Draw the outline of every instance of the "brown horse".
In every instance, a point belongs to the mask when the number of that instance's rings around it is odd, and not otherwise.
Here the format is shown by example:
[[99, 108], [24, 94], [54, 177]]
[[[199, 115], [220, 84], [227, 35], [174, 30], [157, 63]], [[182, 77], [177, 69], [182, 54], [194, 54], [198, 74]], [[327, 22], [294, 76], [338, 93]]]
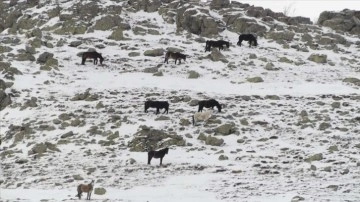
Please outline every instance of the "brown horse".
[[103, 63], [104, 59], [101, 54], [95, 51], [91, 52], [84, 52], [82, 55], [82, 63], [80, 64], [84, 65], [87, 58], [93, 58], [94, 60], [94, 64], [97, 64], [98, 60], [98, 58], [100, 59], [100, 63], [102, 66], [102, 61]]
[[186, 55], [182, 54], [178, 52], [174, 52], [176, 53], [169, 51], [165, 54], [165, 59], [164, 64], [166, 61], [168, 65], [168, 59], [170, 58], [175, 59], [175, 63], [176, 65], [176, 61], [179, 60], [179, 64], [181, 64], [181, 60], [182, 58], [185, 62], [186, 60]]
[[87, 192], [87, 198], [85, 199], [90, 200], [91, 195], [93, 188], [94, 180], [92, 180], [91, 183], [86, 185], [87, 184], [82, 184], [78, 185], [77, 190], [78, 194], [77, 195], [79, 198], [80, 200], [83, 192]]
[[168, 153], [169, 148], [165, 148], [163, 149], [162, 149], [158, 151], [153, 151], [153, 150], [148, 152], [148, 164], [150, 164], [151, 160], [153, 157], [156, 158], [160, 158], [160, 167], [162, 164], [162, 160], [166, 153], [167, 155]]

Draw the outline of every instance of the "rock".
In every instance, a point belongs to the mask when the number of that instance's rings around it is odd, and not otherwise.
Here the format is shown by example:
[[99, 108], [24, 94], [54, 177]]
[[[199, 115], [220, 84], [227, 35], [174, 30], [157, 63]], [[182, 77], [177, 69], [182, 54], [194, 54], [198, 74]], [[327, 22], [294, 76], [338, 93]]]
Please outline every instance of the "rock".
[[159, 67], [147, 67], [149, 68], [145, 68], [143, 71], [146, 73], [157, 73], [159, 69]]
[[208, 10], [202, 9], [193, 9], [191, 3], [177, 9], [176, 20], [177, 31], [180, 32], [184, 30], [188, 31], [190, 33], [206, 37], [216, 36], [225, 29], [225, 25], [223, 21], [218, 20], [209, 14]]
[[7, 94], [7, 92], [6, 94], [4, 90], [0, 90], [0, 111], [4, 109], [9, 105], [13, 102], [12, 101], [10, 95]]
[[254, 19], [241, 17], [241, 15], [237, 14], [228, 14], [230, 15], [225, 15], [223, 19], [226, 23], [227, 21], [227, 29], [230, 31], [237, 33], [253, 33], [260, 36], [263, 36], [264, 33], [267, 32], [267, 28], [265, 26], [258, 24], [256, 20]]
[[110, 36], [107, 38], [110, 39], [117, 41], [128, 40], [130, 39], [125, 37], [123, 35], [123, 29], [121, 28], [117, 28], [115, 29], [114, 29]]
[[66, 138], [74, 136], [74, 135], [73, 131], [70, 131], [60, 136], [62, 138]]
[[309, 157], [304, 159], [305, 162], [309, 162], [309, 163], [313, 161], [319, 161], [323, 159], [323, 154], [321, 153], [317, 153], [319, 154], [315, 154]]
[[256, 54], [252, 53], [250, 54], [249, 55], [249, 59], [256, 59], [257, 58]]
[[128, 165], [132, 165], [136, 163], [136, 160], [132, 158], [131, 158], [127, 160], [126, 161], [127, 166]]
[[235, 127], [234, 129], [235, 124], [231, 123], [227, 123], [225, 124], [224, 124], [216, 128], [215, 131], [217, 133], [219, 133], [223, 135], [229, 135], [235, 132]]
[[264, 82], [264, 80], [260, 77], [250, 77], [252, 78], [247, 78], [247, 81], [251, 83], [257, 83]]
[[308, 60], [318, 63], [327, 63], [327, 55], [323, 54], [311, 54], [308, 58]]
[[156, 49], [150, 50], [146, 50], [144, 53], [145, 56], [155, 57], [162, 56], [164, 55], [164, 49], [160, 48]]
[[128, 53], [128, 56], [131, 57], [135, 57], [140, 56], [140, 53], [138, 52], [132, 52]]
[[288, 41], [292, 41], [295, 35], [295, 33], [288, 31], [281, 31], [279, 32], [271, 31], [266, 34], [266, 38], [276, 40], [276, 41], [281, 40]]
[[192, 123], [187, 119], [181, 118], [179, 124], [183, 126], [188, 126]]
[[350, 83], [355, 85], [360, 86], [360, 79], [352, 77], [348, 77], [344, 79], [343, 78], [343, 82]]
[[340, 108], [341, 104], [340, 102], [334, 102], [331, 104], [332, 108], [336, 109], [334, 108]]
[[335, 145], [331, 146], [328, 148], [328, 151], [332, 153], [332, 152], [339, 151], [337, 146]]
[[228, 63], [228, 61], [225, 57], [218, 49], [214, 48], [213, 47], [212, 51], [207, 57], [213, 61], [220, 61], [226, 63]]
[[161, 116], [163, 115], [160, 116], [155, 119], [155, 121], [159, 121], [170, 120], [170, 117], [166, 116]]
[[188, 75], [189, 73], [188, 78], [191, 79], [196, 79], [200, 77], [200, 74], [198, 72], [191, 70], [189, 72], [188, 70]]
[[305, 200], [305, 198], [300, 196], [296, 196], [292, 198], [291, 201], [292, 202], [306, 201]]
[[160, 0], [151, 0], [153, 1], [145, 0], [129, 0], [128, 3], [129, 5], [137, 11], [144, 10], [146, 12], [153, 12], [157, 11], [162, 4], [162, 1]]
[[292, 63], [294, 62], [286, 57], [280, 57], [279, 62], [288, 63]]
[[230, 7], [230, 1], [228, 0], [212, 0], [210, 4], [210, 9], [219, 10], [225, 8]]
[[84, 180], [84, 178], [80, 175], [73, 175], [73, 179], [79, 181], [80, 180]]
[[78, 40], [70, 42], [69, 46], [72, 47], [77, 47], [81, 45], [82, 43], [82, 41]]
[[150, 149], [155, 150], [159, 148], [168, 147], [172, 145], [180, 146], [184, 146], [187, 144], [186, 143], [182, 136], [178, 135], [175, 133], [166, 133], [165, 131], [161, 130], [152, 129], [145, 126], [140, 126], [140, 130], [133, 135], [134, 138], [130, 141], [128, 142], [128, 146], [130, 149], [130, 151], [144, 152], [149, 150]]
[[[120, 26], [122, 26], [121, 25], [122, 19], [118, 16], [120, 15], [107, 15], [103, 17], [96, 21], [94, 26], [92, 27], [96, 30], [100, 30], [105, 31], [110, 30], [115, 27]], [[121, 28], [123, 27], [119, 27]]]
[[[205, 142], [206, 145], [217, 146], [221, 146], [224, 142], [224, 140], [220, 138], [221, 139], [212, 136], [210, 135], [206, 137]], [[198, 138], [198, 139], [202, 140], [205, 138], [200, 136], [202, 134], [200, 134]], [[202, 135], [204, 135], [203, 133]]]
[[0, 79], [0, 90], [4, 90], [8, 87], [7, 86], [4, 80]]
[[348, 32], [352, 34], [360, 34], [360, 12], [354, 10], [344, 9], [343, 11], [337, 12], [329, 11], [325, 11], [321, 13], [318, 20], [318, 24], [324, 26], [329, 27], [335, 30], [344, 32]]
[[106, 189], [104, 188], [95, 188], [94, 190], [94, 194], [99, 195], [104, 195], [106, 193]]
[[51, 58], [53, 58], [54, 54], [53, 53], [45, 52], [41, 54], [40, 55], [37, 60], [37, 63], [44, 64]]
[[331, 127], [331, 124], [329, 123], [324, 122], [320, 124], [318, 129], [321, 130], [325, 130]]
[[230, 159], [225, 155], [220, 155], [218, 159], [221, 161]]
[[163, 72], [161, 71], [154, 73], [153, 76], [163, 76]]
[[280, 97], [276, 95], [267, 95], [266, 94], [265, 99], [274, 100], [280, 100]]
[[28, 160], [26, 159], [17, 159], [15, 162], [15, 163], [20, 164], [24, 164], [28, 162]]

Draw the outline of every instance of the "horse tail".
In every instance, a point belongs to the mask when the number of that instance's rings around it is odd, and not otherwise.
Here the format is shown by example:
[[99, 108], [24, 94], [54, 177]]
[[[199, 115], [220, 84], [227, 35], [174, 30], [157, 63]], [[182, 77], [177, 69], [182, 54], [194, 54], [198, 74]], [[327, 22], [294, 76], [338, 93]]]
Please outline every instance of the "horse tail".
[[195, 124], [195, 119], [193, 114], [192, 118], [192, 122], [194, 126]]

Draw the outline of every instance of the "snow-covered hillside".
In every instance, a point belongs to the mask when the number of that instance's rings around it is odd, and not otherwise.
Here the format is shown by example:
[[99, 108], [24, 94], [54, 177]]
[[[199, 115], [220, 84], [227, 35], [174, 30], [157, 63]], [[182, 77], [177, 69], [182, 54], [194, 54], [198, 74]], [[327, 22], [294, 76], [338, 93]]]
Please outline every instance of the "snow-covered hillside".
[[[0, 34], [0, 86], [1, 116], [0, 129], [1, 139], [0, 156], [1, 160], [0, 201], [68, 201], [79, 200], [75, 197], [77, 185], [95, 180], [95, 191], [91, 200], [104, 201], [276, 201], [359, 201], [360, 143], [360, 41], [357, 36], [306, 23], [304, 19], [289, 18], [267, 11], [268, 16], [262, 16], [265, 10], [235, 2], [228, 4], [224, 1], [201, 2], [172, 0], [134, 1], [107, 0], [85, 1], [75, 0], [29, 1], [3, 1], [0, 5], [6, 15]], [[224, 107], [220, 113], [215, 109], [209, 121], [192, 126], [192, 116], [198, 109], [197, 101], [211, 98], [215, 99]], [[150, 108], [148, 113], [143, 112], [145, 100], [169, 101], [169, 114], [155, 114], [156, 109]], [[88, 59], [85, 65], [81, 65], [81, 53], [89, 50], [99, 51], [105, 59], [102, 65], [95, 65]], [[171, 148], [163, 160], [163, 166], [159, 166], [159, 159], [154, 159], [147, 165], [147, 149]], [[256, 33], [259, 46], [250, 48], [244, 40], [241, 47], [236, 45], [239, 34], [246, 32]], [[205, 52], [205, 41], [221, 39], [230, 41], [230, 48]], [[164, 56], [167, 50], [178, 51], [187, 55], [186, 61], [176, 64], [171, 58], [168, 64], [164, 63]]]

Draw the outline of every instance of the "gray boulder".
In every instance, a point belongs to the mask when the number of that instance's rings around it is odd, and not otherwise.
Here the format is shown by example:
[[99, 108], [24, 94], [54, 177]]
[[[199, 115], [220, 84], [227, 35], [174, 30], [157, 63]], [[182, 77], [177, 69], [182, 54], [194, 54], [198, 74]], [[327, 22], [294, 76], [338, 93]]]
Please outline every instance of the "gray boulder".
[[94, 26], [92, 27], [96, 30], [101, 30], [103, 31], [110, 30], [115, 27], [120, 26], [121, 26], [121, 23], [122, 19], [117, 15], [107, 15], [96, 21]]
[[308, 60], [318, 63], [327, 63], [327, 55], [323, 54], [311, 54], [308, 58]]
[[325, 11], [321, 13], [318, 20], [318, 24], [324, 26], [329, 27], [335, 30], [344, 32], [348, 32], [352, 34], [356, 34], [359, 35], [360, 33], [360, 11], [351, 10], [347, 9], [345, 9], [339, 12]]
[[9, 96], [6, 92], [5, 94], [5, 91], [0, 89], [0, 111], [4, 109], [9, 105], [13, 102], [12, 101], [10, 95]]
[[229, 135], [235, 132], [235, 124], [233, 123], [227, 123], [225, 124], [224, 124], [220, 126], [215, 129], [215, 132], [220, 134], [223, 135]]
[[161, 148], [168, 147], [172, 145], [180, 146], [184, 146], [187, 144], [186, 143], [182, 136], [175, 134], [177, 133], [171, 132], [173, 133], [168, 133], [162, 130], [152, 129], [146, 126], [140, 126], [140, 130], [133, 135], [134, 138], [130, 141], [129, 140], [128, 146], [130, 149], [130, 151], [143, 152], [151, 150], [149, 149], [155, 150]]
[[210, 4], [210, 9], [221, 10], [219, 9], [230, 7], [230, 1], [228, 0], [212, 0]]
[[159, 48], [158, 49], [146, 50], [144, 53], [145, 56], [149, 56], [154, 57], [163, 56], [165, 51], [163, 50], [165, 49]]

